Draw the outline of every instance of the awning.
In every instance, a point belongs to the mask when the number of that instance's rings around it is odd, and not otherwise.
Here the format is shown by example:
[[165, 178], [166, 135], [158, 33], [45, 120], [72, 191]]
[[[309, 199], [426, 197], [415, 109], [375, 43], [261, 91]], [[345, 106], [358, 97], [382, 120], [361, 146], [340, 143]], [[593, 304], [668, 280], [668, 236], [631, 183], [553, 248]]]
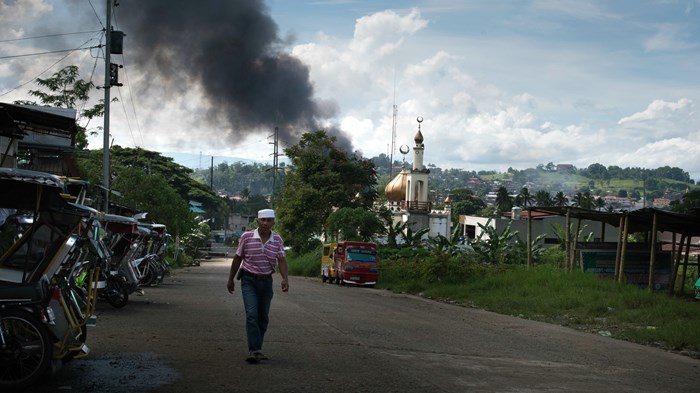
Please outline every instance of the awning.
[[72, 140], [77, 131], [76, 120], [76, 111], [72, 109], [46, 107], [30, 105], [19, 105], [4, 103], [0, 103], [0, 136], [4, 136], [19, 139], [21, 139], [30, 132], [47, 135], [58, 136]]

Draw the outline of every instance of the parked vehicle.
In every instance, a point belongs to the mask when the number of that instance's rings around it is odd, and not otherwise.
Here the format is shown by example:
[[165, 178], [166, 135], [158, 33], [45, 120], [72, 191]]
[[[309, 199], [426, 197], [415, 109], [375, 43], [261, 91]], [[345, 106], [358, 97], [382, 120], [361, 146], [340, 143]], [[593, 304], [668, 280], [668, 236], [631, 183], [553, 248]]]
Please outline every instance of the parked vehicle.
[[376, 285], [379, 271], [377, 265], [378, 260], [376, 244], [368, 242], [346, 241], [339, 241], [333, 254], [338, 285], [350, 284], [372, 286]]
[[151, 232], [144, 229], [140, 230], [138, 221], [131, 217], [112, 214], [105, 214], [102, 220], [106, 233], [105, 241], [111, 251], [111, 269], [117, 270], [117, 275], [125, 288], [127, 293], [130, 294], [137, 291], [142, 292], [139, 287], [141, 282], [142, 277], [141, 272], [136, 268], [139, 264], [140, 254], [143, 249], [144, 237]]
[[139, 223], [138, 227], [141, 238], [137, 253], [139, 257], [133, 261], [135, 267], [138, 271], [141, 277], [140, 282], [140, 286], [153, 286], [161, 283], [166, 275], [169, 274], [169, 267], [163, 256], [166, 244], [166, 234], [165, 226], [161, 224], [155, 224]]
[[337, 282], [337, 277], [333, 259], [333, 254], [336, 247], [337, 243], [333, 242], [323, 244], [322, 252], [321, 257], [321, 276], [322, 282], [326, 282], [333, 283]]
[[164, 253], [167, 246], [167, 242], [168, 238], [165, 225], [156, 223], [150, 224], [141, 223], [140, 225], [151, 230], [148, 239], [148, 244], [146, 250], [146, 255], [148, 263], [147, 270], [147, 274], [142, 280], [143, 285], [153, 286], [163, 282], [165, 276], [169, 275], [170, 271], [169, 266], [164, 257]]
[[9, 191], [0, 193], [0, 390], [22, 389], [50, 375], [63, 363], [89, 352], [86, 342], [88, 320], [93, 317], [99, 268], [89, 257], [87, 236], [95, 219], [93, 211], [82, 206], [68, 203], [63, 198], [64, 184], [57, 176], [39, 172], [6, 168], [0, 168], [0, 190]]

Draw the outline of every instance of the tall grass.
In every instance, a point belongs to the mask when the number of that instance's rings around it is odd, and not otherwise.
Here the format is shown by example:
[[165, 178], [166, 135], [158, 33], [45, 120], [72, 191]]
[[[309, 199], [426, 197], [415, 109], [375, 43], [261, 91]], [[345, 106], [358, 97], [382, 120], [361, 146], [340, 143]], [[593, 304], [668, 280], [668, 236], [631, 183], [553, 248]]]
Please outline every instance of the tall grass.
[[320, 272], [321, 250], [319, 249], [312, 252], [299, 255], [292, 252], [288, 253], [287, 257], [288, 265], [288, 270], [290, 275], [310, 277], [320, 277]]
[[[689, 298], [670, 297], [666, 293], [650, 292], [631, 285], [623, 284], [578, 271], [568, 272], [559, 268], [557, 250], [546, 254], [537, 266], [529, 269], [521, 265], [506, 265], [496, 266], [484, 264], [466, 254], [451, 257], [430, 255], [417, 258], [394, 256], [380, 261], [380, 276], [377, 287], [394, 291], [421, 295], [430, 298], [481, 308], [498, 313], [558, 324], [597, 334], [609, 334], [613, 337], [643, 344], [657, 346], [672, 350], [687, 350], [700, 353], [700, 302]], [[320, 251], [309, 254], [289, 257], [291, 274], [314, 277], [320, 276]]]

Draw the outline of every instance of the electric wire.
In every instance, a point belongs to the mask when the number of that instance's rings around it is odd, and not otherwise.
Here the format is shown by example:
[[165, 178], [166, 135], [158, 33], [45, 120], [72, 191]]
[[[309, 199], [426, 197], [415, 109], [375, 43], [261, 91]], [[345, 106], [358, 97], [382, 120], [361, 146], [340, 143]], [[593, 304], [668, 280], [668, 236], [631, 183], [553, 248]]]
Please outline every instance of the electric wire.
[[47, 35], [28, 37], [10, 39], [0, 40], [0, 43], [11, 42], [36, 39], [56, 37], [70, 35], [84, 34], [100, 32], [103, 30], [94, 30], [92, 31], [75, 32], [69, 33], [60, 33]]
[[78, 48], [72, 50], [64, 56], [59, 59], [48, 67], [43, 71], [34, 77], [23, 83], [5, 92], [0, 94], [0, 98], [18, 89], [23, 87], [32, 82], [50, 70], [55, 66], [64, 60], [69, 56], [75, 51], [83, 49], [90, 49], [99, 48], [100, 46], [85, 48], [81, 48], [95, 38], [91, 37], [90, 39], [86, 41]]
[[0, 60], [5, 59], [17, 58], [24, 57], [35, 56], [49, 54], [68, 52], [72, 52], [80, 50], [91, 49], [97, 48], [97, 46], [93, 46], [95, 47], [78, 48], [58, 50], [42, 52], [38, 52], [25, 54], [5, 56], [0, 56]]
[[[91, 71], [90, 77], [89, 79], [90, 83], [94, 85], [93, 80], [95, 73], [95, 72], [99, 58], [100, 57], [96, 55], [92, 70]], [[87, 132], [90, 123], [92, 119], [88, 118], [86, 123], [84, 127]], [[87, 104], [87, 101], [83, 101], [80, 109], [79, 113], [82, 113], [86, 104]]]
[[93, 4], [92, 5], [92, 0], [90, 0], [88, 1], [93, 12], [100, 25], [103, 29], [105, 31], [107, 30], [104, 25]]
[[[129, 86], [128, 90], [128, 94], [130, 102], [137, 133], [141, 142], [140, 146], [145, 149], [145, 143], [143, 138], [143, 134], [141, 131], [134, 99], [132, 92], [131, 85], [129, 81], [126, 61], [126, 57], [122, 54], [122, 58], [125, 81], [127, 86]], [[118, 91], [122, 99], [120, 101], [126, 120], [127, 126], [129, 130], [134, 146], [139, 147], [139, 144], [136, 139], [129, 117], [124, 101], [124, 95], [122, 94], [122, 90], [120, 86], [118, 86]], [[115, 26], [118, 26], [118, 15], [115, 7], [112, 14]]]

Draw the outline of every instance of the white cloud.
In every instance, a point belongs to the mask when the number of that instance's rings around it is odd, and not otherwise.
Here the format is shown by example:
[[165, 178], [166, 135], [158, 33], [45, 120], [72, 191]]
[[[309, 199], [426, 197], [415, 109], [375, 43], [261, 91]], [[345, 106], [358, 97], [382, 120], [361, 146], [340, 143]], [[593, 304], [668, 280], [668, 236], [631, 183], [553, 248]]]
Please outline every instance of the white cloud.
[[676, 124], [676, 130], [685, 133], [690, 130], [684, 129], [687, 127], [678, 127], [681, 125], [692, 125], [695, 116], [694, 105], [692, 101], [686, 98], [682, 98], [675, 102], [669, 102], [661, 100], [654, 100], [644, 111], [635, 113], [619, 120], [618, 124], [626, 127], [657, 128], [659, 132], [663, 132], [664, 128], [668, 130], [670, 124]]
[[676, 102], [668, 102], [661, 100], [654, 100], [644, 111], [636, 113], [630, 116], [624, 117], [617, 124], [621, 124], [651, 120], [674, 118], [680, 116], [687, 116], [693, 113], [693, 102], [686, 98], [682, 98]]
[[673, 138], [651, 142], [638, 148], [630, 153], [621, 155], [618, 161], [620, 166], [651, 168], [667, 165], [681, 168], [685, 170], [690, 170], [693, 176], [692, 169], [697, 167], [696, 161], [700, 151], [700, 146], [697, 142], [691, 143], [687, 140], [683, 138]]
[[361, 17], [357, 21], [352, 42], [349, 48], [358, 55], [373, 55], [378, 54], [382, 56], [390, 54], [396, 50], [401, 44], [405, 35], [411, 35], [427, 26], [427, 21], [421, 18], [418, 9], [412, 9], [408, 15], [402, 16], [391, 10], [387, 10], [370, 15]]

